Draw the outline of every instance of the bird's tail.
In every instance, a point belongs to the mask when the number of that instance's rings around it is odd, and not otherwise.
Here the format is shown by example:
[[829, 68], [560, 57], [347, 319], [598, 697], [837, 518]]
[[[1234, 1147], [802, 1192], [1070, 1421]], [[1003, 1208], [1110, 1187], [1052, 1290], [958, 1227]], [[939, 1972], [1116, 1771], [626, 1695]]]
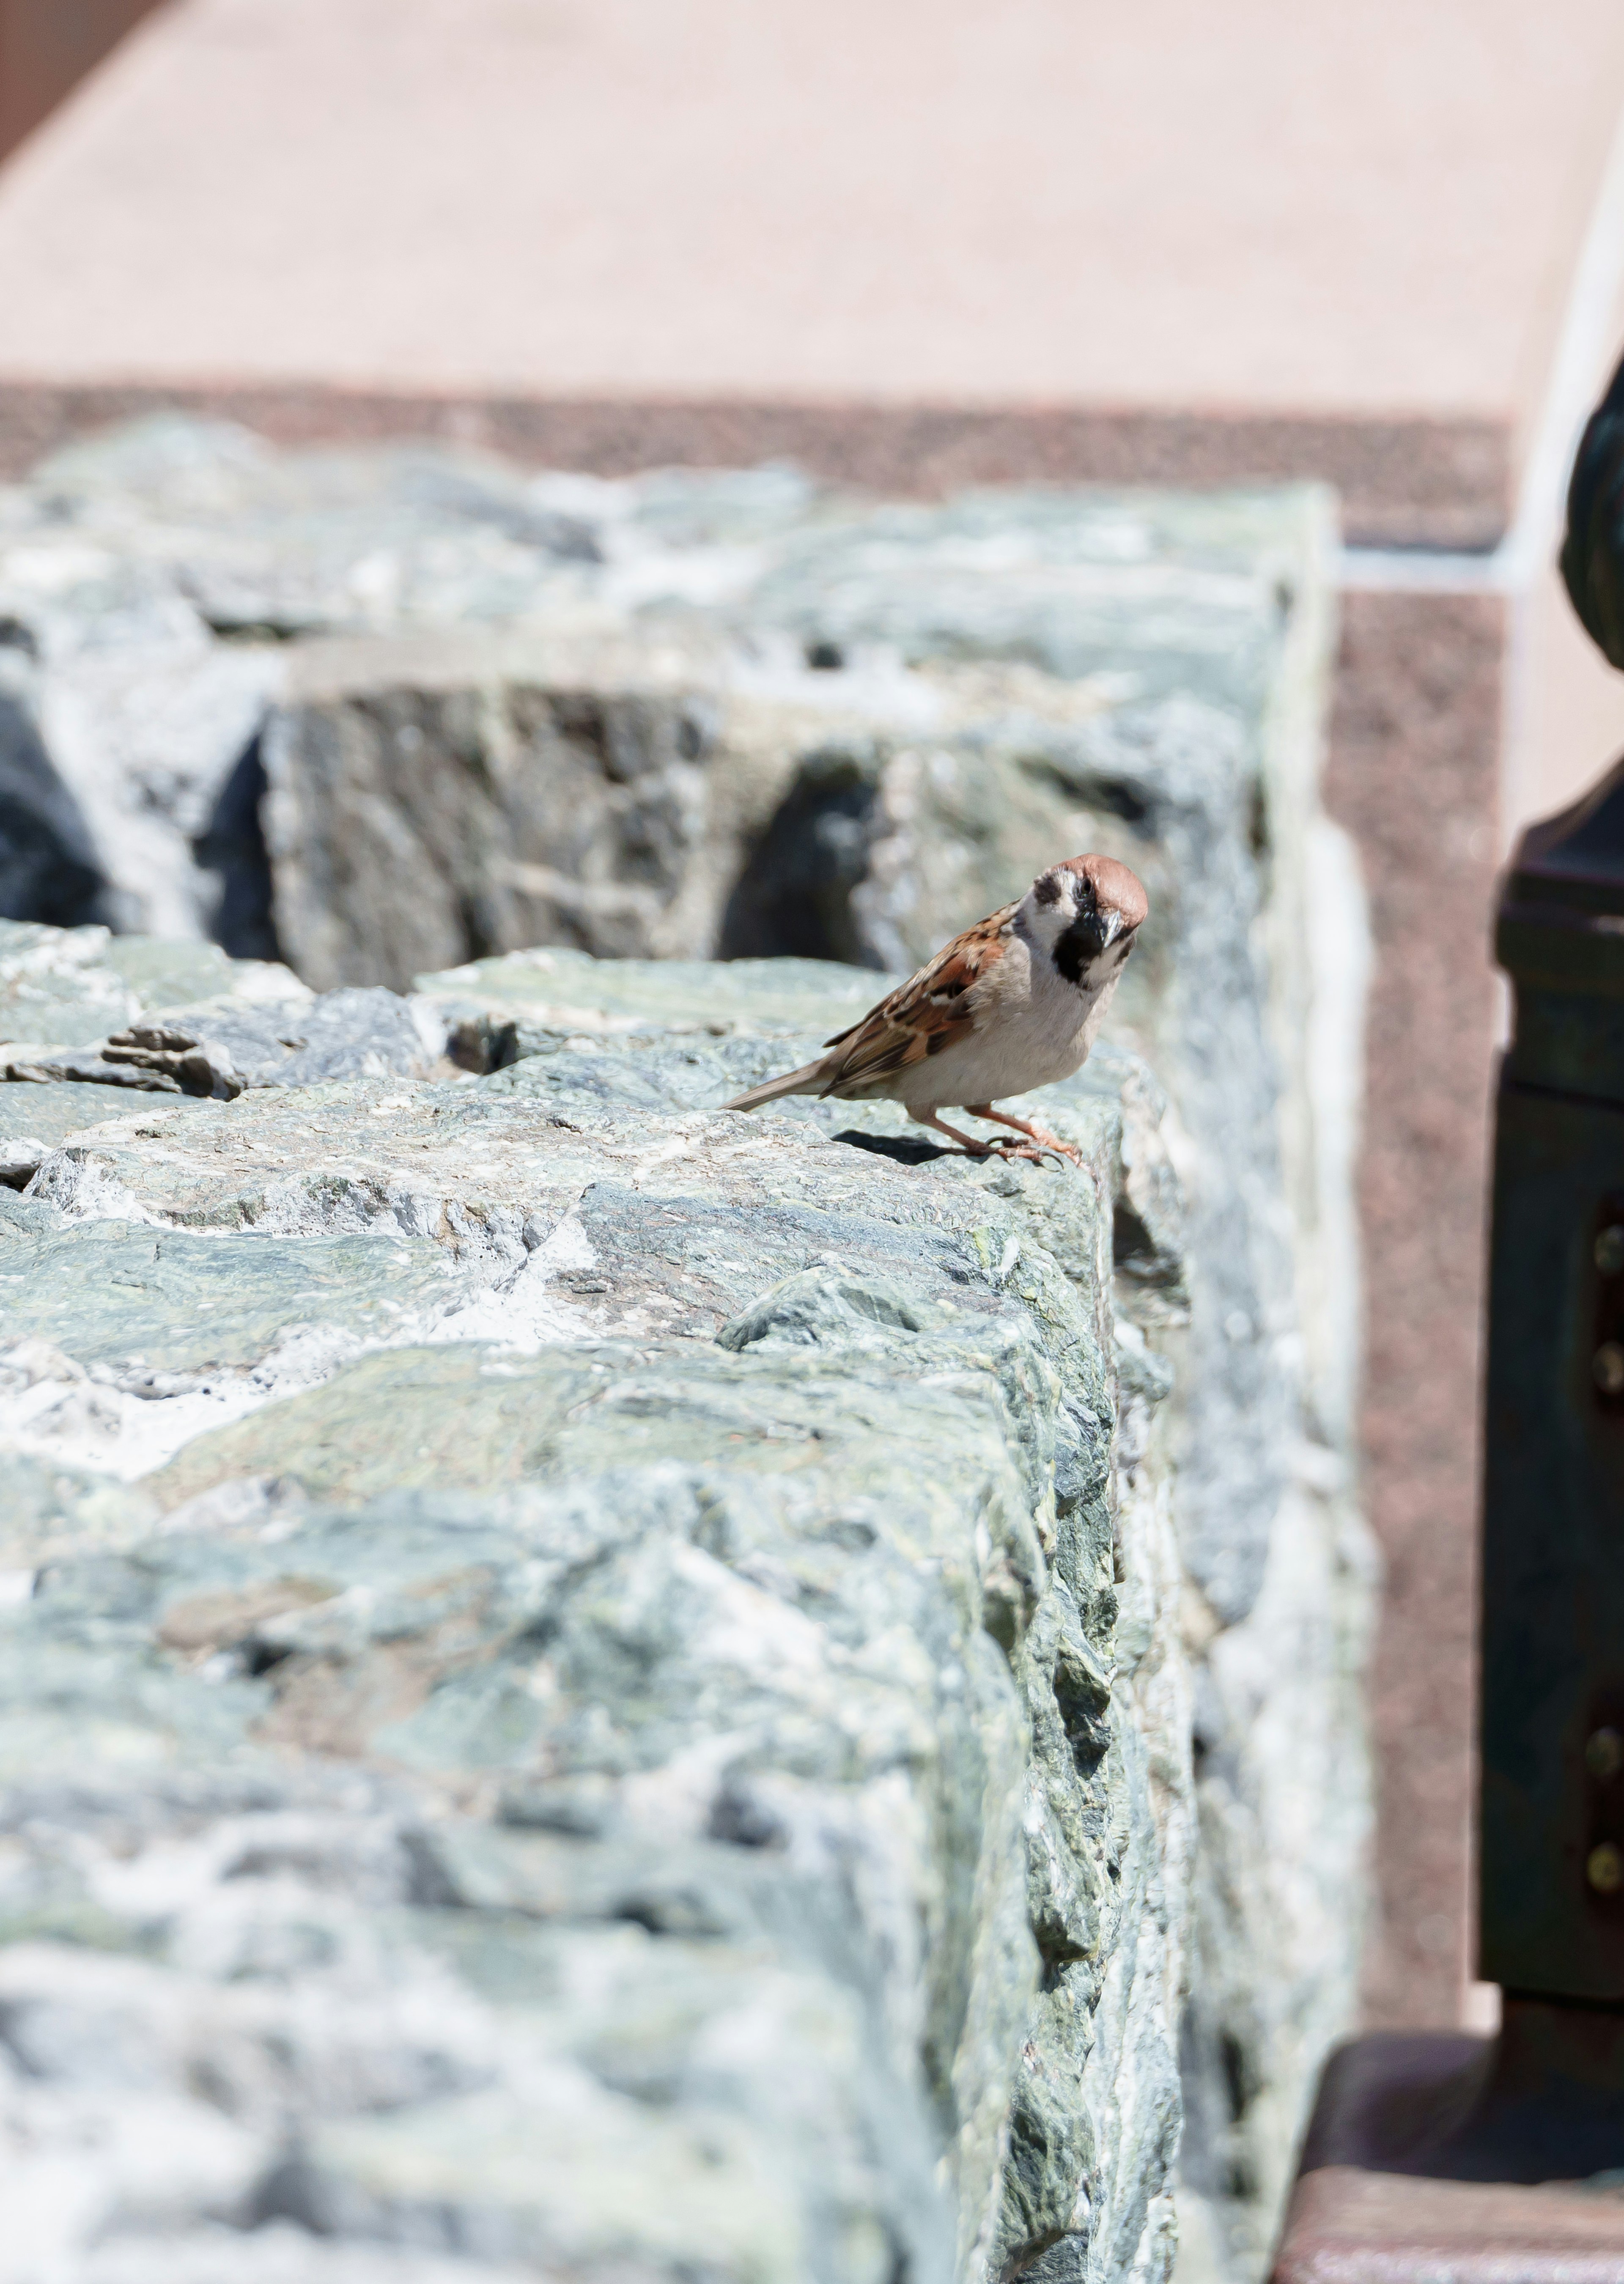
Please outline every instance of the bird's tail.
[[719, 1107], [726, 1110], [749, 1111], [780, 1098], [795, 1094], [821, 1091], [826, 1080], [822, 1059], [747, 1091]]

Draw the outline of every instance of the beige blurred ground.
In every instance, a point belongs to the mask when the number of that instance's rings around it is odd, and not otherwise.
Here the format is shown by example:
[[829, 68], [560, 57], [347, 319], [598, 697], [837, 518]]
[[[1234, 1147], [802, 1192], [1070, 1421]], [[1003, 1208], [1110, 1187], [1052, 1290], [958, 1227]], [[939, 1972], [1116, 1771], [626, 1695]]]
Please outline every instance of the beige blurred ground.
[[288, 436], [435, 428], [583, 467], [791, 453], [834, 477], [922, 490], [985, 476], [1197, 481], [1321, 473], [1341, 485], [1353, 537], [1419, 553], [1353, 563], [1328, 789], [1364, 858], [1377, 938], [1362, 1202], [1371, 1310], [1365, 1485], [1392, 1581], [1376, 1673], [1384, 1795], [1372, 2009], [1385, 2021], [1447, 2020], [1464, 2003], [1481, 1173], [1495, 1011], [1487, 950], [1494, 860], [1517, 822], [1572, 795], [1624, 741], [1624, 684], [1593, 661], [1550, 576], [1565, 450], [1624, 339], [1624, 12], [1615, 0], [173, 0], [0, 173], [0, 465], [94, 421], [164, 402], [210, 406]]
[[165, 13], [11, 169], [0, 203], [0, 293], [7, 370], [53, 378], [226, 374], [497, 389], [1040, 400], [1523, 419], [1538, 395], [1571, 257], [1624, 85], [1624, 11], [1579, 0], [1364, 0], [1355, 10], [1291, 0], [822, 0], [818, 7], [751, 0], [196, 0]]

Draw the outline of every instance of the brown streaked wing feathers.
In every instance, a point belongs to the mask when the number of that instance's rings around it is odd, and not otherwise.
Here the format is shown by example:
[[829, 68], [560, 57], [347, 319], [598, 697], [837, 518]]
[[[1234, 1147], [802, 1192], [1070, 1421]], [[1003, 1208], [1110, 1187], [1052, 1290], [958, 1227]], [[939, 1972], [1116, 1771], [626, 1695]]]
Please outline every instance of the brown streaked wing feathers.
[[846, 1045], [846, 1052], [835, 1064], [822, 1092], [829, 1096], [883, 1079], [953, 1043], [969, 1031], [973, 1021], [966, 1004], [969, 989], [980, 976], [1019, 906], [1012, 902], [948, 944], [919, 972], [856, 1024], [824, 1043], [831, 1049]]

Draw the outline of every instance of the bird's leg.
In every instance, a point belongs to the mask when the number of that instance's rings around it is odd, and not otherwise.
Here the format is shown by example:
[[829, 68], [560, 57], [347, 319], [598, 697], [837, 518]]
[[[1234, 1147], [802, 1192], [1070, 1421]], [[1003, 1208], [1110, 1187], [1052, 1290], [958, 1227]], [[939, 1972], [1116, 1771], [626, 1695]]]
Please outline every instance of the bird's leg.
[[1051, 1152], [1080, 1165], [1083, 1154], [1077, 1146], [1063, 1141], [1042, 1128], [985, 1104], [979, 1106], [965, 1105], [968, 1115], [1009, 1127], [1027, 1138], [1028, 1147], [1023, 1148], [1010, 1146], [1012, 1154], [1036, 1158], [1047, 1152]]
[[908, 1115], [913, 1121], [943, 1134], [961, 1146], [969, 1155], [981, 1158], [992, 1154], [992, 1145], [971, 1137], [946, 1124], [935, 1112], [909, 1108]]

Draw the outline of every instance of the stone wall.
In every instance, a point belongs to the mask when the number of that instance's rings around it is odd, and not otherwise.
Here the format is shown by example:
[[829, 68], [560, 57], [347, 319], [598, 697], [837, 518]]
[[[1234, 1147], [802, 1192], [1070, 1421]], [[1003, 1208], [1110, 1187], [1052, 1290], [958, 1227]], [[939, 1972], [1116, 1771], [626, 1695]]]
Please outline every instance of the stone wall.
[[[1149, 1083], [1121, 1060], [1069, 1092], [1060, 1118], [1087, 1152], [1082, 1174], [968, 1163], [899, 1138], [898, 1114], [829, 1106], [751, 1126], [700, 1107], [803, 1052], [864, 996], [866, 981], [797, 966], [699, 974], [705, 1023], [595, 1025], [591, 964], [561, 959], [547, 1012], [575, 997], [577, 1022], [485, 1079], [422, 1078], [356, 991], [353, 1067], [397, 1052], [388, 1075], [247, 1088], [232, 1102], [73, 1082], [8, 1087], [4, 1205], [9, 1467], [6, 1953], [0, 1968], [11, 2128], [34, 2152], [12, 2212], [86, 2276], [191, 2272], [234, 2229], [271, 2227], [286, 2272], [350, 2274], [352, 2239], [593, 2275], [943, 2277], [1053, 2261], [1105, 2279], [1165, 2269], [1189, 1818], [1188, 1691], [1176, 1650], [1177, 1575], [1151, 1417], [1167, 1380], [1140, 1341], [1112, 1339], [1109, 1257], [1118, 1202], [1166, 1234]], [[35, 974], [82, 946], [34, 935]], [[18, 1129], [116, 1114], [57, 1142]]]
[[[1160, 2276], [1173, 2248], [1171, 2164], [1189, 2273], [1257, 2272], [1317, 2058], [1352, 2012], [1368, 1803], [1357, 1684], [1369, 1570], [1349, 1470], [1358, 1294], [1349, 1193], [1363, 935], [1355, 870], [1317, 806], [1328, 521], [1314, 493], [1196, 502], [1038, 494], [904, 512], [820, 498], [788, 473], [584, 486], [427, 453], [276, 459], [231, 433], [157, 427], [66, 458], [9, 500], [0, 567], [16, 771], [0, 788], [12, 879], [56, 881], [49, 918], [143, 921], [189, 943], [13, 928], [4, 944], [4, 1147], [18, 1266], [4, 1431], [17, 1455], [22, 1754], [13, 1998], [20, 2131], [106, 2143], [43, 2216], [87, 2275], [181, 2274], [230, 2252], [300, 2276], [458, 2257], [592, 2271]], [[710, 1107], [861, 1011], [882, 978], [767, 953], [904, 968], [1063, 849], [1107, 847], [1146, 878], [1155, 918], [1106, 1049], [1045, 1111], [1087, 1146], [1084, 1176], [944, 1158], [885, 1109], [791, 1105], [744, 1128]], [[192, 2169], [145, 2179], [134, 2083], [164, 2100]], [[76, 2030], [103, 2006], [131, 2027], [110, 2062]]]

